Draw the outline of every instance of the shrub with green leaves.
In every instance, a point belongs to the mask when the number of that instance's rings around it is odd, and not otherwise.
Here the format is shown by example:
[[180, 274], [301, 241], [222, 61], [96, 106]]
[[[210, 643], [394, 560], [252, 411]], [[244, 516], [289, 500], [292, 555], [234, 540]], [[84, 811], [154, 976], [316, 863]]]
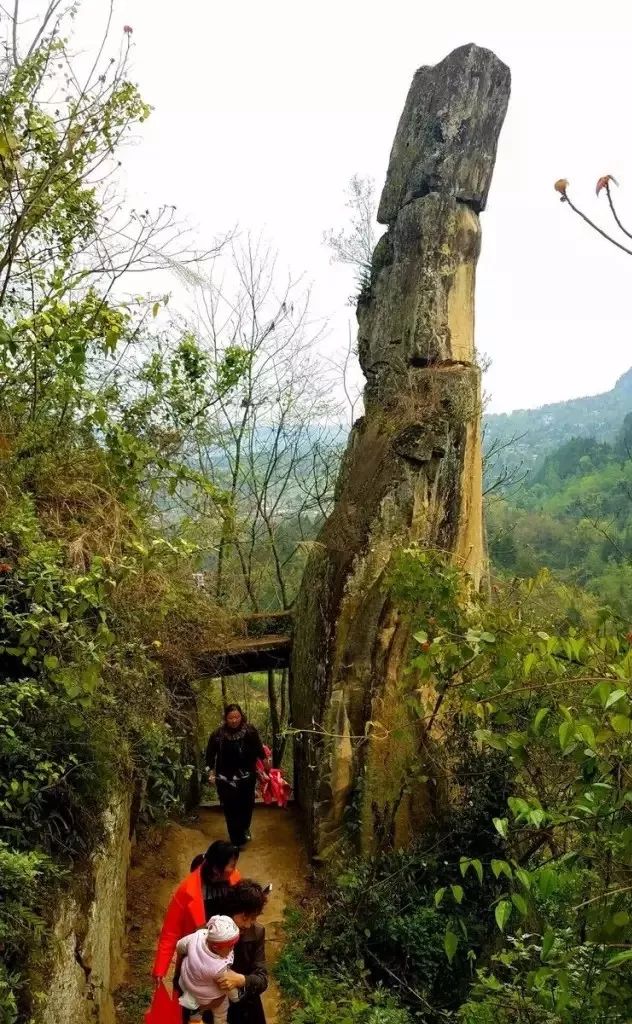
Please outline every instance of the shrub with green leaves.
[[287, 1024], [329, 1024], [334, 1020], [346, 1024], [411, 1024], [412, 1018], [408, 1011], [398, 1003], [397, 999], [383, 988], [370, 986], [365, 979], [352, 970], [345, 972], [341, 964], [339, 974], [345, 976], [343, 981], [331, 972], [318, 969], [313, 959], [308, 959], [304, 953], [298, 953], [296, 947], [291, 947], [284, 951], [276, 972], [286, 996], [289, 1015]]
[[135, 791], [145, 817], [163, 816], [180, 803], [187, 778], [187, 736], [194, 734], [195, 705], [190, 683], [198, 654], [212, 637], [229, 633], [233, 622], [192, 585], [197, 556], [168, 513], [172, 496], [200, 489], [210, 518], [221, 522], [225, 503], [221, 492], [192, 468], [191, 452], [213, 402], [236, 386], [249, 361], [238, 345], [212, 359], [178, 323], [157, 330], [156, 321], [169, 296], [129, 295], [120, 283], [136, 271], [188, 263], [197, 257], [180, 249], [172, 206], [143, 212], [127, 211], [115, 183], [118, 149], [151, 111], [129, 76], [129, 33], [112, 61], [99, 52], [83, 66], [73, 67], [73, 47], [62, 33], [72, 26], [79, 5], [42, 4], [25, 18], [18, 2], [2, 24], [7, 32], [0, 78], [0, 580], [0, 1018], [28, 1020], [28, 961], [54, 914], [56, 877], [79, 872], [99, 843], [103, 810], [117, 788]]
[[[497, 932], [493, 943], [472, 944], [469, 926], [472, 894], [469, 886], [453, 908], [446, 936], [446, 952], [450, 961], [464, 948], [481, 963], [472, 995], [504, 1013], [509, 1002], [525, 1004], [524, 1014], [552, 1014], [567, 1022], [625, 1021], [632, 992], [628, 966], [632, 961], [632, 835], [630, 762], [632, 751], [632, 652], [629, 640], [606, 609], [581, 620], [572, 593], [545, 574], [535, 580], [513, 583], [494, 604], [472, 598], [420, 615], [414, 666], [438, 696], [427, 710], [428, 731], [436, 722], [446, 736], [456, 727], [467, 730], [482, 750], [495, 751], [505, 764], [505, 808], [481, 825], [478, 848], [461, 851], [460, 873], [490, 893], [486, 912]], [[413, 579], [429, 564], [426, 552], [412, 550], [403, 554], [398, 572]], [[445, 591], [445, 572], [458, 576], [456, 569], [431, 567], [426, 589], [438, 573], [437, 592]]]
[[393, 593], [414, 618], [411, 672], [400, 680], [402, 706], [413, 707], [426, 727], [417, 762], [407, 768], [423, 784], [441, 786], [446, 803], [409, 850], [329, 868], [301, 922], [293, 921], [281, 976], [290, 991], [300, 988], [293, 979], [302, 958], [336, 980], [351, 976], [356, 985], [387, 986], [410, 1011], [431, 1022], [455, 1013], [464, 1024], [554, 1024], [623, 1024], [629, 1020], [632, 991], [632, 634], [623, 634], [616, 618], [544, 574], [497, 589], [492, 603], [473, 593], [466, 578], [439, 553], [413, 548], [400, 553], [392, 575]]
[[13, 851], [4, 843], [0, 841], [0, 948], [2, 952], [0, 963], [0, 1019], [7, 1024], [13, 1024], [18, 1018], [18, 1005], [16, 995], [22, 982], [17, 965], [24, 962], [31, 955], [34, 943], [39, 946], [44, 938], [45, 924], [41, 904], [44, 883], [52, 885], [58, 877], [58, 873], [49, 858], [36, 852], [29, 853]]

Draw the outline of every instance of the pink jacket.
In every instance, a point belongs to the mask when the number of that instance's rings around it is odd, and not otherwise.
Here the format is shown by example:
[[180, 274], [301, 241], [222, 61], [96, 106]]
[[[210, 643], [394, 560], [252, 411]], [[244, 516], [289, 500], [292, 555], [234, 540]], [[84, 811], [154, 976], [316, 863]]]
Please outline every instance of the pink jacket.
[[180, 972], [180, 985], [183, 990], [191, 994], [203, 1008], [211, 1002], [225, 995], [219, 987], [216, 979], [220, 976], [232, 965], [234, 956], [232, 950], [226, 957], [221, 957], [211, 951], [207, 945], [207, 929], [199, 929], [198, 931], [179, 940], [176, 947], [178, 953], [184, 956]]

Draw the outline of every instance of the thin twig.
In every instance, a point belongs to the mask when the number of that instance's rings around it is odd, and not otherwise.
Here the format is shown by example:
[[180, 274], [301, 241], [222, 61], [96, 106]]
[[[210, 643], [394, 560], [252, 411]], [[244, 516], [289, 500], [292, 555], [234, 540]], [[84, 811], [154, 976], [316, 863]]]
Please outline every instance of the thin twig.
[[606, 182], [606, 192], [611, 212], [615, 221], [620, 229], [627, 237], [632, 238], [632, 234], [623, 225], [616, 211], [612, 197], [609, 182]]
[[628, 248], [611, 236], [594, 222], [575, 205], [565, 192], [562, 197], [562, 201], [567, 203], [574, 212], [599, 234], [618, 248], [632, 256], [632, 250]]

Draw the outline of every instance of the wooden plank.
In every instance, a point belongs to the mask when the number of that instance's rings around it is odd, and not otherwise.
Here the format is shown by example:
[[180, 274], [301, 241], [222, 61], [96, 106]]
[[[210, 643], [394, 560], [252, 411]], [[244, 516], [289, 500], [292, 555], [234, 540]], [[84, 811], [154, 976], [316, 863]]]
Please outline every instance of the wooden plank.
[[246, 637], [235, 640], [219, 650], [204, 652], [198, 657], [198, 663], [201, 674], [215, 677], [249, 673], [271, 669], [282, 669], [289, 666], [291, 647], [291, 636], [287, 634], [279, 634], [250, 638]]

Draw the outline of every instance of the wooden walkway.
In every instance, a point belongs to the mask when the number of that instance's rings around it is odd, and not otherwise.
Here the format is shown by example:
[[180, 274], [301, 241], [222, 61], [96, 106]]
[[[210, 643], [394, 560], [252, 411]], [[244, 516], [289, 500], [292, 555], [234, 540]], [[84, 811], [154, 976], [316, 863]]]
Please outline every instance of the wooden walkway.
[[234, 639], [229, 643], [204, 652], [197, 658], [201, 675], [216, 677], [228, 676], [262, 671], [283, 669], [289, 666], [292, 643], [292, 615], [288, 612], [254, 615], [245, 619], [245, 635]]

